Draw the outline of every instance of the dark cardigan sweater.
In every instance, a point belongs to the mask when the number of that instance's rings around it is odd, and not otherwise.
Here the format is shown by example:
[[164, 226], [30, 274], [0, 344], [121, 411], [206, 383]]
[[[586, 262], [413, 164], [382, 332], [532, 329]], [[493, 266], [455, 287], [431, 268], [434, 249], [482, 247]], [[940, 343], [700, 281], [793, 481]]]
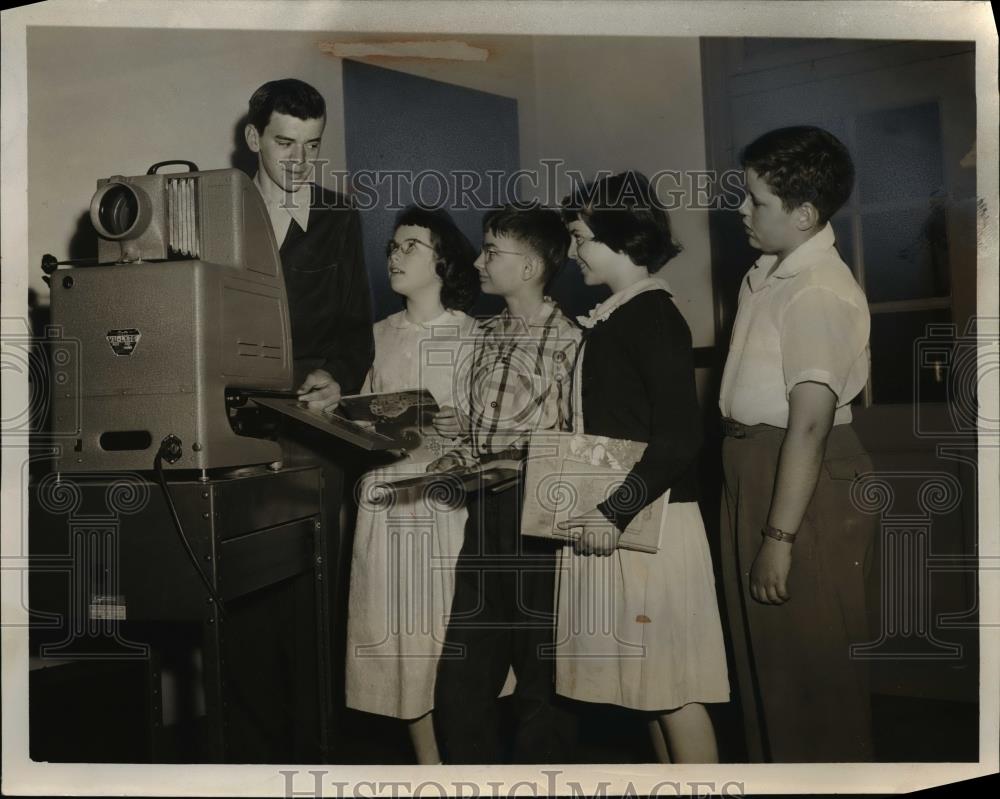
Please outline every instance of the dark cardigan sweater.
[[[656, 500], [666, 489], [671, 489], [670, 502], [697, 501], [696, 458], [702, 442], [702, 425], [695, 387], [691, 334], [689, 328], [667, 292], [656, 290], [637, 294], [585, 334], [581, 383], [584, 433], [647, 442], [647, 448], [618, 491], [598, 507], [622, 532], [642, 508]], [[644, 497], [641, 507], [625, 498]]]

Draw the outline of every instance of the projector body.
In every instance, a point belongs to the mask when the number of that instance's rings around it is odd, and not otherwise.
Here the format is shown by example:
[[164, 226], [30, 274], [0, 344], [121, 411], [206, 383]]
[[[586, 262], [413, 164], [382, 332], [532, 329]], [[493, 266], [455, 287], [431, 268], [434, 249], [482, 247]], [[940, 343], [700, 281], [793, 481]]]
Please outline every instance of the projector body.
[[204, 470], [280, 461], [281, 455], [277, 442], [234, 433], [226, 400], [227, 390], [291, 391], [293, 363], [287, 302], [277, 246], [264, 204], [255, 186], [238, 169], [120, 178], [99, 182], [90, 213], [100, 237], [99, 260], [116, 262], [87, 268], [60, 269], [50, 276], [52, 324], [67, 343], [70, 363], [61, 364], [52, 386], [53, 431], [65, 441], [55, 460], [56, 471], [149, 470], [162, 441], [171, 434], [180, 440], [180, 457], [164, 468]]

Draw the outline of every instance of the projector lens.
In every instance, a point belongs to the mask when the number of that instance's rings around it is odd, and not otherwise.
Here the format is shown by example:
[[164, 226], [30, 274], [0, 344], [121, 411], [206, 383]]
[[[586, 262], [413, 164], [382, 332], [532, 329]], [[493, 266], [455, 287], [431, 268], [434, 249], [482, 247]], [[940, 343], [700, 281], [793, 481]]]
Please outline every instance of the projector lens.
[[133, 190], [127, 185], [118, 183], [110, 185], [103, 194], [100, 200], [97, 216], [102, 232], [113, 237], [125, 236], [135, 224], [139, 215], [139, 201]]

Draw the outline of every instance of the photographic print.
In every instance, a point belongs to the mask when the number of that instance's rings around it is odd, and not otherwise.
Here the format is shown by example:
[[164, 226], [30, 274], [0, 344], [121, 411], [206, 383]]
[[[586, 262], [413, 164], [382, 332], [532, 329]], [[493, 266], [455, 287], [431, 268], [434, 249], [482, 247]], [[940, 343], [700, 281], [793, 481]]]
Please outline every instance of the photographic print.
[[590, 2], [47, 0], [2, 11], [3, 791], [19, 795], [518, 796], [849, 794], [908, 792], [996, 774], [1000, 669], [998, 554], [998, 73], [996, 25], [986, 2]]

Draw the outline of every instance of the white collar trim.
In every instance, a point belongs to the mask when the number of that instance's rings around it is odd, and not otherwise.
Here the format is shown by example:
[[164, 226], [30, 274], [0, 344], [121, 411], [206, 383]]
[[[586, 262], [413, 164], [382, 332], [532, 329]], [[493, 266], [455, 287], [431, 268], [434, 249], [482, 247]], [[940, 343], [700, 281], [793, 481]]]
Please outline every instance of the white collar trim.
[[587, 316], [577, 316], [577, 320], [584, 328], [592, 328], [598, 323], [604, 321], [618, 308], [639, 294], [650, 291], [663, 290], [673, 294], [668, 285], [664, 280], [654, 277], [650, 277], [639, 281], [616, 293], [592, 309]]

